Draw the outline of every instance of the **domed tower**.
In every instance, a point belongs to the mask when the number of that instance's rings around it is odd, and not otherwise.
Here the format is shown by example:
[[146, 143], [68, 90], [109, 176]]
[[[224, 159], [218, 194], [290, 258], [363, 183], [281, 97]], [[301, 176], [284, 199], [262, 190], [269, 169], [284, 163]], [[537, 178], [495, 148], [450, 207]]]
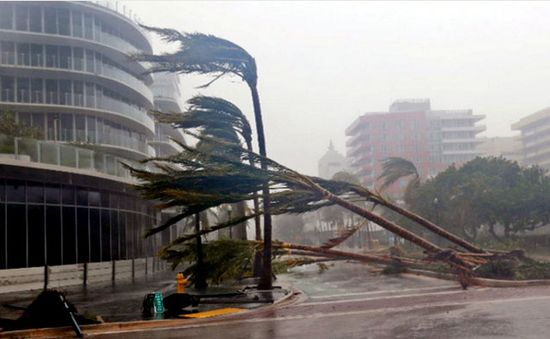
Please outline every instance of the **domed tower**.
[[18, 2], [0, 2], [0, 109], [3, 124], [17, 128], [0, 128], [0, 268], [11, 268], [118, 260], [151, 256], [161, 237], [143, 239], [142, 235], [156, 223], [157, 216], [149, 203], [143, 200], [131, 188], [133, 180], [124, 166], [155, 155], [155, 149], [148, 143], [155, 138], [155, 122], [147, 112], [154, 107], [151, 75], [144, 75], [145, 66], [131, 59], [131, 54], [142, 51], [152, 53], [152, 48], [148, 38], [136, 22], [115, 8], [108, 8], [89, 2], [57, 2], [22, 1]]
[[318, 162], [318, 173], [321, 178], [327, 179], [331, 179], [333, 175], [338, 172], [346, 170], [346, 160], [344, 156], [335, 150], [333, 143], [330, 141], [328, 149]]

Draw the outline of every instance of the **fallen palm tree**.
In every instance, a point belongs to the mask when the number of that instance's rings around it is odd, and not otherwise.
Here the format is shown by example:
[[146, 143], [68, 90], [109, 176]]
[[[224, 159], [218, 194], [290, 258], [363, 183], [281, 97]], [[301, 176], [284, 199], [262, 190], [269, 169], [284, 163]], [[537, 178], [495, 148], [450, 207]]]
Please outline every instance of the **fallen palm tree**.
[[[423, 249], [426, 254], [426, 260], [446, 263], [451, 266], [453, 271], [464, 277], [471, 275], [472, 270], [490, 260], [494, 255], [467, 242], [425, 219], [385, 200], [382, 196], [359, 185], [307, 176], [292, 170], [270, 159], [265, 158], [235, 145], [208, 138], [208, 142], [216, 143], [221, 147], [225, 147], [226, 152], [208, 153], [186, 145], [180, 145], [184, 152], [170, 157], [150, 159], [146, 161], [153, 164], [161, 171], [153, 172], [130, 168], [134, 175], [144, 182], [137, 187], [146, 198], [159, 201], [158, 208], [166, 208], [179, 207], [181, 212], [163, 224], [156, 227], [149, 231], [149, 235], [162, 231], [180, 220], [212, 207], [244, 201], [253, 201], [257, 192], [267, 185], [271, 192], [271, 214], [302, 213], [318, 210], [323, 207], [338, 205], [374, 223], [396, 235], [407, 240]], [[364, 207], [359, 206], [355, 203], [366, 201], [384, 206], [430, 230], [457, 245], [461, 246], [464, 250], [443, 248]], [[171, 245], [176, 245], [214, 231], [230, 227], [256, 217], [264, 212], [260, 210], [182, 237], [174, 241]], [[329, 250], [340, 242], [336, 241], [322, 248], [302, 247], [298, 249], [325, 254], [329, 256], [354, 257], [387, 264], [394, 259], [374, 256], [359, 256], [345, 252]], [[250, 165], [261, 161], [269, 165], [264, 169]], [[345, 235], [349, 236], [357, 230], [351, 230]], [[194, 135], [202, 141], [206, 138]], [[404, 263], [413, 262], [403, 258]], [[224, 153], [233, 155], [228, 157]]]

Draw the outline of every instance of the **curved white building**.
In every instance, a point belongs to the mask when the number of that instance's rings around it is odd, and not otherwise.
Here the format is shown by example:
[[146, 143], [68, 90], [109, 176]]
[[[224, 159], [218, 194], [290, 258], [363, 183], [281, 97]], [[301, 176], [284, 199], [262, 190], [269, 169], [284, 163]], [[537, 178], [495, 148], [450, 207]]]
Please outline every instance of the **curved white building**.
[[[88, 2], [22, 2], [0, 2], [0, 114], [14, 114], [17, 125], [30, 127], [40, 134], [40, 138], [32, 139], [6, 133], [0, 137], [0, 269], [125, 259], [151, 255], [160, 242], [161, 236], [143, 240], [143, 233], [157, 222], [157, 216], [150, 203], [141, 199], [131, 187], [132, 179], [122, 163], [131, 163], [156, 154], [153, 145], [160, 151], [159, 138], [155, 136], [155, 129], [183, 138], [179, 133], [157, 126], [147, 111], [155, 106], [151, 75], [144, 76], [145, 66], [130, 59], [131, 54], [140, 51], [151, 52], [151, 45], [146, 35], [134, 21], [116, 11]], [[168, 98], [175, 93], [164, 93]]]

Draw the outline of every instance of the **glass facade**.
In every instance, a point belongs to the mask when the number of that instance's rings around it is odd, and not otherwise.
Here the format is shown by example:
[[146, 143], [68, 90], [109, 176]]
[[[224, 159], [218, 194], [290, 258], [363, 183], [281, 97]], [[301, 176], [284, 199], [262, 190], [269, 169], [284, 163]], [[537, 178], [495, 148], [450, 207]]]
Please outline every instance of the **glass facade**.
[[81, 10], [64, 6], [55, 7], [50, 4], [28, 4], [20, 3], [0, 2], [0, 29], [24, 31], [74, 37], [93, 41], [112, 46], [125, 52], [135, 52], [144, 46], [118, 30], [111, 23], [92, 11]]
[[154, 152], [146, 141], [146, 135], [132, 130], [122, 125], [103, 118], [99, 118], [93, 115], [66, 113], [43, 113], [15, 112], [16, 120], [19, 124], [26, 126], [33, 127], [42, 133], [45, 140], [56, 141], [86, 143], [93, 144], [110, 145], [138, 151], [143, 154], [153, 156]]
[[33, 139], [0, 135], [0, 168], [3, 174], [0, 180], [0, 269], [17, 268], [129, 259], [154, 255], [161, 244], [172, 239], [170, 232], [144, 239], [145, 232], [158, 222], [159, 214], [153, 210], [151, 203], [140, 198], [129, 186], [132, 181], [122, 163], [139, 166], [136, 161], [156, 154], [147, 141], [154, 139], [155, 123], [146, 110], [153, 108], [153, 96], [149, 85], [152, 77], [141, 78], [143, 67], [128, 58], [130, 53], [152, 50], [150, 44], [133, 23], [106, 9], [87, 2], [22, 2], [0, 2], [0, 113], [13, 112], [17, 123], [38, 130], [40, 135]]
[[146, 84], [135, 75], [114, 61], [102, 54], [89, 49], [78, 47], [54, 45], [47, 45], [35, 43], [20, 43], [5, 40], [0, 42], [0, 64], [6, 66], [10, 65], [68, 70], [89, 73], [95, 76], [102, 76], [114, 79], [140, 91], [141, 94], [148, 95], [148, 88]]
[[99, 85], [94, 82], [87, 82], [75, 80], [51, 79], [27, 77], [0, 76], [0, 103], [23, 103], [57, 105], [86, 108], [111, 112], [117, 115], [122, 115], [140, 123], [150, 128], [154, 128], [154, 124], [152, 120], [144, 109], [112, 90]]
[[68, 185], [58, 185], [32, 181], [0, 180], [0, 269], [53, 265], [128, 259], [151, 255], [159, 237], [142, 238], [146, 231], [156, 223], [156, 215], [153, 211], [151, 205], [128, 194]]

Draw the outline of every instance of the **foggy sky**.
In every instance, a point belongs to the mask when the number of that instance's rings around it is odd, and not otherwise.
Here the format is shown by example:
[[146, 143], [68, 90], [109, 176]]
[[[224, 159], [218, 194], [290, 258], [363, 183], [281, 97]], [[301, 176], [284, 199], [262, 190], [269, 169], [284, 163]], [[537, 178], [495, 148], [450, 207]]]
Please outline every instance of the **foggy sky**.
[[[428, 2], [231, 2], [124, 1], [125, 5], [138, 15], [144, 24], [174, 28], [181, 31], [209, 33], [228, 39], [242, 46], [257, 59], [259, 78], [259, 88], [264, 114], [268, 155], [281, 163], [308, 174], [317, 175], [317, 161], [324, 154], [331, 138], [339, 152], [345, 153], [345, 128], [362, 113], [372, 111], [386, 111], [392, 100], [402, 98], [430, 98], [434, 109], [473, 109], [474, 114], [486, 114], [487, 136], [511, 136], [510, 125], [524, 116], [550, 105], [550, 3], [536, 2], [463, 2], [442, 3]], [[198, 93], [220, 96], [237, 104], [253, 122], [251, 99], [246, 86], [236, 78], [224, 78], [210, 88], [197, 90], [196, 86], [204, 83], [210, 78], [185, 76], [182, 80], [185, 99]]]

